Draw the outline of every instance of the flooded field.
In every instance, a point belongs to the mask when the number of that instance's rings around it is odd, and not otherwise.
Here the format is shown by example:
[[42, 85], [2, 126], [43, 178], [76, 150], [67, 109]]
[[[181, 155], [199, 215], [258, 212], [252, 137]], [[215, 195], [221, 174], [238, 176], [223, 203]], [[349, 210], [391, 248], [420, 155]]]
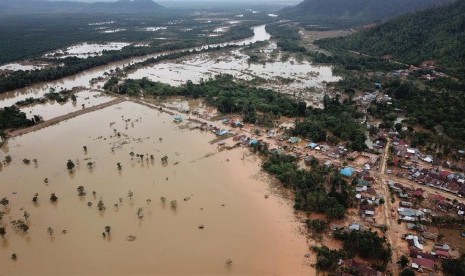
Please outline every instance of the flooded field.
[[[46, 54], [45, 57], [54, 58], [64, 58], [71, 57], [84, 58], [102, 55], [103, 51], [116, 50], [120, 50], [124, 47], [130, 45], [130, 43], [118, 42], [113, 42], [111, 43], [98, 44], [96, 43], [83, 43], [76, 45], [71, 46], [65, 49], [59, 50]], [[111, 29], [102, 32], [109, 33], [123, 31], [123, 29]]]
[[[24, 88], [0, 94], [0, 108], [12, 105], [18, 101], [23, 100], [30, 97], [37, 98], [43, 97], [45, 93], [49, 92], [50, 88], [54, 88], [58, 90], [71, 89], [74, 87], [98, 88], [91, 86], [90, 81], [103, 76], [105, 72], [109, 72], [117, 68], [121, 68], [128, 65], [143, 61], [150, 58], [154, 58], [174, 52], [170, 52], [164, 52], [140, 57], [136, 57], [87, 70], [71, 76], [60, 79], [60, 80], [37, 84]], [[190, 49], [180, 50], [183, 51], [198, 50], [216, 46], [224, 47], [228, 45], [244, 45], [251, 44], [255, 42], [269, 40], [270, 36], [265, 29], [265, 25], [261, 25], [252, 28], [255, 35], [247, 39], [225, 43], [209, 45]]]
[[[224, 52], [220, 55], [214, 54], [201, 54], [180, 59], [175, 62], [169, 61], [159, 63], [152, 66], [140, 69], [128, 75], [128, 78], [137, 79], [146, 77], [154, 81], [158, 81], [177, 86], [186, 83], [186, 81], [191, 80], [198, 83], [201, 79], [207, 79], [219, 74], [230, 74], [237, 78], [248, 80], [255, 78], [260, 78], [278, 83], [283, 79], [287, 79], [285, 88], [288, 90], [301, 89], [309, 87], [318, 87], [324, 82], [336, 81], [340, 78], [333, 75], [331, 66], [316, 66], [306, 61], [298, 62], [292, 58], [287, 61], [274, 61], [263, 63], [249, 63], [247, 55], [241, 53], [239, 49], [228, 52]], [[275, 88], [279, 89], [281, 85], [274, 85], [268, 81], [270, 88]], [[276, 48], [276, 44], [272, 43], [272, 47]]]
[[[316, 273], [308, 266], [306, 238], [300, 234], [301, 223], [296, 222], [291, 201], [282, 198], [272, 191], [268, 177], [260, 172], [260, 160], [243, 148], [222, 151], [208, 142], [215, 138], [212, 134], [190, 129], [194, 123], [174, 124], [172, 116], [135, 103], [125, 102], [108, 108], [83, 115], [50, 127], [9, 140], [0, 151], [0, 161], [10, 154], [13, 161], [0, 170], [0, 194], [10, 200], [3, 221], [24, 219], [24, 210], [29, 215], [26, 221], [30, 228], [27, 234], [20, 233], [8, 223], [5, 239], [0, 242], [0, 274], [90, 274], [95, 275], [150, 274], [167, 274], [176, 275], [193, 274], [312, 275]], [[72, 174], [65, 168], [69, 158], [76, 166]], [[49, 200], [51, 193], [55, 193], [59, 199], [54, 203]], [[78, 196], [78, 186], [83, 186], [86, 195]], [[31, 201], [35, 193], [39, 193], [37, 203]], [[14, 252], [18, 256], [16, 261], [9, 259]], [[163, 156], [169, 157], [164, 165], [160, 160]], [[37, 161], [26, 164], [24, 158]], [[103, 235], [106, 226], [112, 230]]]
[[31, 70], [42, 69], [49, 65], [50, 64], [44, 63], [8, 63], [10, 64], [5, 64], [0, 66], [0, 72], [3, 71], [17, 71], [21, 70], [26, 71]]
[[111, 101], [113, 98], [105, 95], [100, 92], [96, 91], [81, 91], [74, 94], [77, 98], [76, 103], [70, 100], [65, 103], [59, 103], [55, 101], [50, 101], [44, 104], [36, 104], [20, 108], [22, 112], [26, 114], [28, 118], [32, 118], [35, 114], [41, 116], [43, 120], [47, 120], [79, 110], [80, 110], [84, 107], [90, 107], [98, 105], [107, 102]]

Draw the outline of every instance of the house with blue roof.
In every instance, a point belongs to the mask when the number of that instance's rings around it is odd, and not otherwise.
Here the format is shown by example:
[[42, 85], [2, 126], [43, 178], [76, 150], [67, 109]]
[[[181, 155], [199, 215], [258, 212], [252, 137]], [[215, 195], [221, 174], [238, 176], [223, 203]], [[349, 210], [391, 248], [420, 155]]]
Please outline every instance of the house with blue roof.
[[340, 173], [341, 175], [347, 177], [352, 177], [352, 176], [355, 171], [355, 169], [350, 167], [346, 167], [342, 169], [341, 168]]

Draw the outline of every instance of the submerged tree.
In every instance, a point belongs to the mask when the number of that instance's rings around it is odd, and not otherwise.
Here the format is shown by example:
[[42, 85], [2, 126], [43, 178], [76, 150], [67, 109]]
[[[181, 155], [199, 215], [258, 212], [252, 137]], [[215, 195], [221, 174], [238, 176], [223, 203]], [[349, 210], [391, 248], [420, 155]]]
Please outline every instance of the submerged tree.
[[161, 161], [163, 165], [167, 165], [168, 163], [168, 156], [166, 155], [162, 157], [161, 160]]
[[38, 198], [39, 194], [37, 193], [36, 192], [32, 200], [34, 203], [37, 203]]
[[58, 198], [55, 193], [52, 193], [50, 197], [50, 199], [52, 202], [56, 202], [58, 199]]
[[101, 211], [105, 210], [105, 206], [102, 200], [103, 199], [100, 199], [97, 205], [97, 206], [99, 210], [100, 211]]
[[111, 229], [111, 227], [109, 226], [105, 226], [105, 232], [109, 235], [110, 235]]
[[77, 189], [79, 197], [80, 196], [85, 196], [86, 194], [83, 186], [79, 186]]
[[47, 233], [51, 236], [49, 237], [53, 237], [54, 233], [54, 229], [53, 228], [49, 226], [47, 229]]
[[75, 167], [75, 165], [73, 161], [72, 160], [68, 160], [67, 163], [67, 169], [70, 171], [74, 169]]
[[4, 206], [5, 208], [9, 203], [9, 201], [7, 197], [5, 197], [0, 200], [0, 204]]
[[137, 215], [139, 219], [142, 219], [143, 217], [143, 208], [138, 208]]

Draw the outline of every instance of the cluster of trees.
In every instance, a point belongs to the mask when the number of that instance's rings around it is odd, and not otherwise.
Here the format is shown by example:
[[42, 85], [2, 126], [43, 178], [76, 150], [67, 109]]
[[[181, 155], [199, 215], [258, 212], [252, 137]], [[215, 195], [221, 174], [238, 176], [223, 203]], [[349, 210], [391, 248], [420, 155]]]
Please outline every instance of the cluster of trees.
[[[461, 109], [465, 102], [465, 95], [462, 90], [437, 90], [429, 86], [419, 86], [416, 82], [408, 80], [393, 79], [384, 83], [385, 87], [385, 92], [393, 97], [393, 105], [388, 105], [384, 102], [374, 102], [368, 109], [368, 113], [373, 116], [383, 120], [379, 128], [392, 129], [396, 129], [404, 139], [409, 139], [414, 147], [423, 147], [430, 151], [436, 152], [443, 155], [449, 155], [453, 149], [460, 149], [464, 147], [465, 131], [465, 121], [461, 113]], [[395, 124], [399, 109], [405, 112], [405, 118], [402, 124]], [[415, 131], [413, 127], [418, 125], [431, 131]], [[407, 130], [403, 130], [403, 125], [407, 125]]]
[[[344, 180], [338, 176], [338, 172], [330, 168], [316, 165], [310, 170], [302, 170], [298, 168], [295, 157], [285, 155], [271, 154], [268, 158], [262, 165], [263, 169], [275, 176], [282, 183], [284, 187], [293, 189], [295, 193], [295, 209], [310, 212], [324, 213], [331, 220], [344, 218], [346, 209], [354, 205], [355, 189]], [[325, 189], [328, 185], [330, 188], [330, 193]]]
[[277, 23], [273, 24], [268, 24], [266, 27], [267, 32], [271, 34], [273, 38], [277, 40], [277, 46], [284, 51], [295, 52], [306, 52], [305, 47], [299, 45], [300, 36], [298, 27], [289, 23], [281, 24], [283, 23]]
[[115, 78], [111, 78], [105, 85], [106, 89], [122, 94], [136, 96], [143, 92], [147, 96], [163, 97], [166, 96], [183, 96], [197, 98], [201, 97], [206, 99], [207, 103], [218, 108], [221, 113], [244, 113], [248, 121], [252, 122], [257, 116], [256, 112], [269, 113], [295, 117], [298, 116], [305, 116], [306, 108], [305, 103], [300, 103], [296, 101], [289, 96], [275, 92], [271, 90], [252, 87], [234, 81], [233, 75], [218, 75], [213, 79], [195, 84], [189, 81], [183, 87], [176, 87], [161, 83], [151, 81], [146, 78], [135, 80], [129, 79], [121, 83]]
[[448, 259], [444, 260], [442, 265], [443, 271], [445, 275], [452, 275], [454, 276], [465, 275], [465, 255], [461, 254], [460, 258], [452, 259]]
[[[307, 109], [307, 116], [304, 121], [296, 123], [295, 129], [293, 130], [293, 134], [302, 136], [310, 139], [315, 142], [329, 141], [335, 143], [339, 140], [348, 141], [348, 147], [353, 150], [362, 150], [366, 148], [365, 142], [366, 138], [366, 131], [362, 125], [355, 120], [365, 116], [359, 112], [358, 112], [354, 104], [348, 101], [341, 103], [338, 96], [331, 98], [329, 96], [325, 95], [323, 103], [324, 103], [324, 109]], [[334, 137], [328, 137], [328, 132], [330, 132]]]
[[35, 121], [27, 118], [25, 113], [20, 111], [18, 107], [14, 106], [10, 107], [1, 108], [0, 111], [0, 135], [3, 135], [5, 130], [10, 129], [14, 129], [18, 128], [31, 126], [34, 125]]
[[333, 233], [335, 238], [343, 241], [343, 246], [349, 257], [353, 257], [358, 254], [359, 256], [376, 261], [376, 266], [378, 269], [385, 270], [387, 263], [391, 260], [392, 252], [390, 247], [387, 242], [385, 237], [380, 237], [377, 233], [370, 230], [358, 231], [354, 231], [337, 230]]
[[338, 267], [338, 263], [340, 259], [345, 257], [346, 253], [342, 250], [336, 250], [330, 249], [326, 246], [316, 247], [318, 246], [313, 246], [312, 248], [317, 254], [317, 261], [316, 266], [318, 270], [327, 271], [335, 271]]
[[327, 42], [329, 40], [319, 40], [313, 43], [327, 50], [329, 50], [333, 53], [330, 55], [320, 52], [307, 52], [306, 54], [315, 62], [325, 64], [337, 64], [341, 68], [348, 70], [361, 70], [390, 71], [400, 69], [405, 69], [407, 66], [397, 63], [391, 62], [384, 60], [380, 57], [376, 57], [364, 55], [359, 54], [350, 52], [343, 50], [341, 51], [338, 45], [333, 45]]
[[[465, 1], [456, 1], [452, 4], [444, 7], [429, 9], [424, 11], [399, 17], [369, 30], [351, 35], [347, 37], [324, 39], [319, 42], [319, 45], [325, 48], [338, 48], [350, 50], [360, 51], [367, 54], [379, 57], [386, 55], [391, 55], [396, 59], [411, 64], [418, 64], [426, 60], [435, 60], [440, 61], [441, 65], [445, 67], [459, 67], [463, 68], [465, 64], [465, 53], [462, 49], [465, 42], [465, 19], [462, 17], [465, 12]], [[391, 2], [384, 1], [386, 4]]]

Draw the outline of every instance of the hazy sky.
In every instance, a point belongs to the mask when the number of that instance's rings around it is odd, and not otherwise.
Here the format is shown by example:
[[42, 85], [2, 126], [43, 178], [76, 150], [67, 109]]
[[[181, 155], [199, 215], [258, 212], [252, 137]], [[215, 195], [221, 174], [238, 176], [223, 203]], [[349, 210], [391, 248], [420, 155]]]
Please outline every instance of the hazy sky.
[[[253, 2], [257, 2], [264, 3], [262, 2], [273, 3], [287, 4], [290, 5], [294, 4], [304, 1], [302, 0], [162, 0], [156, 1], [158, 0], [152, 0], [155, 2], [207, 2], [214, 2], [218, 1], [223, 2], [246, 2], [250, 3]], [[70, 1], [89, 2], [113, 2], [118, 0], [53, 0], [56, 1]]]

